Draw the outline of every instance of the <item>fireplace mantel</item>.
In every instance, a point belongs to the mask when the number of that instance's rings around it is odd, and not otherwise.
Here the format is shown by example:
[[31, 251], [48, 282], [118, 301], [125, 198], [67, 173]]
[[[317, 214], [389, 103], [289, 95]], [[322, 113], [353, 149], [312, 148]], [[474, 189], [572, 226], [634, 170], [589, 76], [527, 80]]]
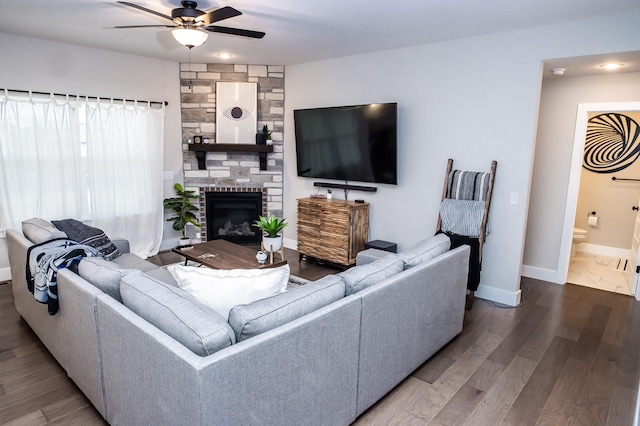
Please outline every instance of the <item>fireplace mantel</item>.
[[267, 170], [267, 153], [273, 152], [273, 145], [241, 144], [229, 144], [215, 143], [213, 144], [189, 144], [188, 149], [190, 151], [195, 151], [198, 162], [198, 168], [202, 170], [206, 169], [206, 152], [255, 152], [259, 153], [259, 164], [260, 170]]

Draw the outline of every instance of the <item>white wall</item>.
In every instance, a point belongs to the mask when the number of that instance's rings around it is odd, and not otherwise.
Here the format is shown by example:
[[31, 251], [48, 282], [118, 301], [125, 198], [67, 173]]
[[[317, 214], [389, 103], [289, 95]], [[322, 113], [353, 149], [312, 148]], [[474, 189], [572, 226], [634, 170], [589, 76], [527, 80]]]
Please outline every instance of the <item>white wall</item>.
[[[398, 242], [400, 251], [434, 233], [447, 158], [454, 158], [454, 167], [469, 170], [488, 170], [491, 160], [498, 160], [497, 176], [490, 218], [491, 232], [485, 246], [482, 278], [478, 296], [514, 305], [519, 301], [520, 264], [522, 260], [541, 80], [541, 64], [545, 59], [640, 49], [640, 28], [636, 24], [639, 13], [549, 27], [406, 48], [291, 66], [287, 66], [285, 118], [285, 214], [293, 225], [285, 230], [285, 238], [296, 239], [296, 198], [306, 197], [313, 192], [312, 179], [298, 178], [296, 174], [293, 110], [301, 108], [376, 102], [398, 102], [399, 110], [399, 186], [378, 185], [378, 193], [350, 193], [350, 199], [361, 198], [371, 203], [370, 225], [372, 238]], [[519, 194], [519, 205], [510, 205], [511, 193]]]
[[[569, 177], [576, 120], [577, 105], [583, 103], [625, 102], [640, 101], [640, 73], [624, 73], [600, 76], [588, 76], [545, 80], [542, 91], [539, 123], [532, 182], [528, 224], [527, 229], [523, 262], [525, 274], [537, 278], [556, 276], [558, 271], [560, 248]], [[604, 215], [603, 220], [608, 220], [609, 213]], [[583, 223], [577, 225], [589, 229]], [[590, 208], [585, 206], [582, 210]]]
[[[163, 61], [90, 48], [16, 36], [0, 33], [0, 88], [39, 91], [71, 94], [157, 101], [167, 101], [165, 124], [165, 170], [174, 172], [176, 182], [182, 182], [182, 158], [179, 80], [179, 65], [173, 62]], [[0, 237], [0, 280], [9, 264], [6, 252], [6, 240]], [[173, 195], [172, 181], [165, 181], [165, 195]]]

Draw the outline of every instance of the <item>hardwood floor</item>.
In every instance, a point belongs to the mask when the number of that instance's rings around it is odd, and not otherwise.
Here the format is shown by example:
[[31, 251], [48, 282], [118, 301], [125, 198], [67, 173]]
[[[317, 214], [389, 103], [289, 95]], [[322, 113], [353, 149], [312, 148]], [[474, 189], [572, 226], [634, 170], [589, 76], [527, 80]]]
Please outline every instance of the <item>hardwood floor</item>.
[[[504, 309], [477, 298], [472, 310], [465, 313], [465, 326], [463, 332], [358, 419], [354, 425], [632, 425], [640, 373], [640, 303], [631, 297], [569, 284], [562, 286], [523, 278], [523, 283], [529, 290], [524, 306], [513, 309]], [[107, 424], [65, 374], [14, 309], [10, 284], [0, 284], [0, 425], [32, 425]], [[284, 253], [294, 275], [309, 279], [315, 279], [337, 270], [309, 261], [298, 262], [297, 252], [288, 250]], [[151, 259], [160, 264], [180, 262], [179, 256], [168, 252]]]

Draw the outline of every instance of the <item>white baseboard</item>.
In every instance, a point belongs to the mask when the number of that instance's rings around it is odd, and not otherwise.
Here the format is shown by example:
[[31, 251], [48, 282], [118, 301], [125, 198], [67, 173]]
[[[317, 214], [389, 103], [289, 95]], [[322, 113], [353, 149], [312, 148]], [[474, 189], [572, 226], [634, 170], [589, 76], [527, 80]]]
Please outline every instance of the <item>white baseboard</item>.
[[508, 291], [501, 289], [481, 284], [478, 289], [475, 293], [475, 297], [479, 298], [493, 301], [499, 303], [510, 306], [516, 306], [520, 303], [521, 297], [521, 292], [520, 288], [517, 292]]
[[576, 250], [582, 252], [599, 255], [612, 257], [616, 257], [628, 259], [630, 255], [630, 249], [625, 249], [605, 246], [588, 243], [582, 243], [576, 246]]
[[283, 244], [285, 248], [294, 249], [292, 250], [297, 250], [297, 240], [295, 240], [287, 238], [283, 238]]
[[11, 280], [11, 272], [9, 267], [4, 267], [6, 268], [0, 268], [0, 282], [2, 281], [6, 281]]
[[564, 284], [564, 281], [558, 278], [558, 273], [556, 270], [552, 270], [526, 265], [522, 265], [521, 275], [528, 278], [531, 278], [554, 283], [559, 284]]

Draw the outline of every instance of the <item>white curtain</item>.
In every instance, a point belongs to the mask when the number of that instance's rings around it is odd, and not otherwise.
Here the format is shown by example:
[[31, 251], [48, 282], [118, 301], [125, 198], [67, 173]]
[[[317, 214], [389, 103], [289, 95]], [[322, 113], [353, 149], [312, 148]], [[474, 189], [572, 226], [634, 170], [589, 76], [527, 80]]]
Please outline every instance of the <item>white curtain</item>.
[[91, 223], [113, 237], [125, 237], [129, 240], [132, 252], [144, 258], [157, 253], [162, 239], [163, 219], [163, 175], [164, 107], [147, 103], [106, 100], [91, 100], [86, 102], [87, 114], [87, 150]]
[[78, 104], [75, 100], [63, 99], [56, 99], [52, 96], [20, 95], [11, 95], [6, 91], [0, 95], [0, 140], [0, 224], [6, 228], [10, 227], [20, 229], [22, 221], [35, 216], [51, 220], [67, 217], [81, 218], [88, 212], [82, 200], [87, 198], [83, 192], [83, 179], [81, 163], [81, 147], [79, 140]]

